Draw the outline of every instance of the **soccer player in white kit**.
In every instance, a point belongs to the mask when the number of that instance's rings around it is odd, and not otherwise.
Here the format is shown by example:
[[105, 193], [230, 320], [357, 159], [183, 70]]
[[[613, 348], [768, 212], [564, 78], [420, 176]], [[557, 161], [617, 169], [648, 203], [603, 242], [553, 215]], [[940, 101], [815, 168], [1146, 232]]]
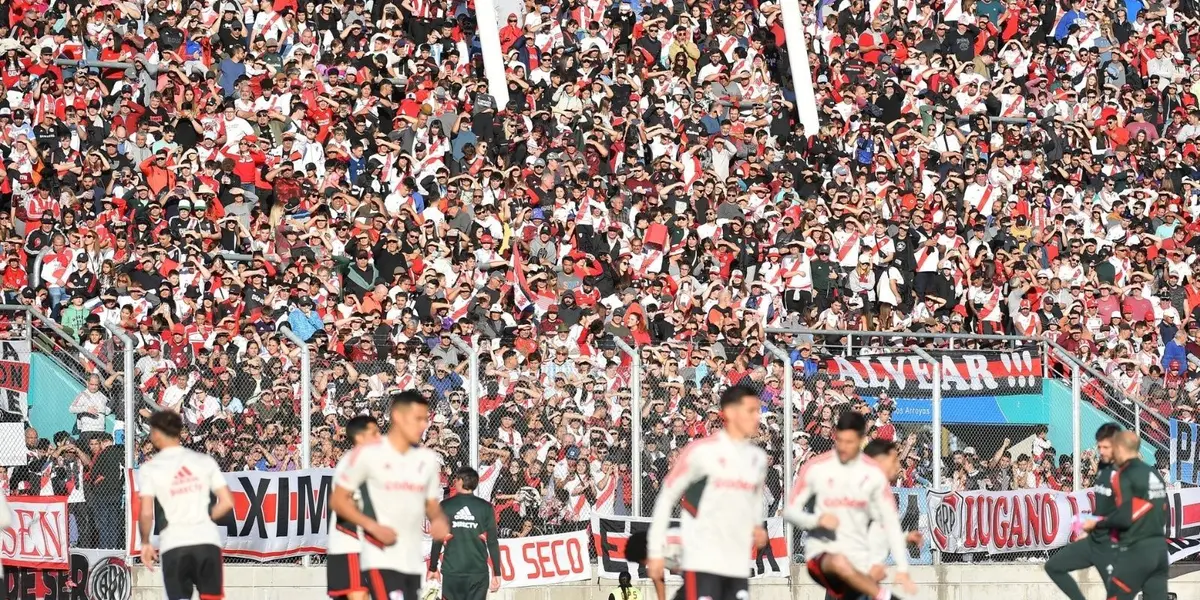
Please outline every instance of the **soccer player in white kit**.
[[[141, 533], [141, 558], [144, 565], [152, 567], [160, 552], [167, 600], [191, 600], [194, 590], [199, 591], [201, 600], [219, 600], [223, 598], [223, 562], [220, 533], [216, 521], [225, 516], [233, 507], [232, 497], [220, 468], [214, 459], [180, 446], [180, 436], [185, 424], [178, 413], [166, 410], [151, 414], [149, 420], [151, 442], [159, 452], [139, 469], [139, 493], [141, 504], [138, 520]], [[156, 504], [162, 510], [164, 521], [157, 550], [150, 542], [155, 518]]]
[[[869, 532], [872, 521], [878, 522], [885, 535], [897, 569], [896, 580], [908, 595], [916, 594], [916, 587], [909, 578], [905, 536], [901, 530], [890, 482], [877, 463], [861, 453], [867, 423], [862, 415], [854, 412], [844, 412], [839, 416], [835, 428], [834, 450], [811, 459], [801, 469], [784, 513], [785, 518], [800, 528], [809, 531], [805, 551], [810, 575], [836, 599], [860, 593], [877, 600], [887, 600], [892, 594], [867, 575], [874, 559]], [[814, 512], [809, 512], [807, 506], [815, 498]]]
[[[326, 563], [327, 579], [327, 594], [332, 598], [345, 598], [349, 600], [365, 600], [369, 594], [364, 583], [360, 560], [362, 541], [357, 527], [342, 518], [336, 512], [331, 515], [332, 525], [330, 529]], [[348, 420], [345, 427], [346, 436], [356, 448], [377, 442], [380, 436], [380, 429], [374, 417], [361, 415]], [[335, 481], [344, 470], [351, 454], [347, 454], [339, 462], [335, 469]]]
[[647, 572], [654, 581], [661, 581], [664, 574], [664, 551], [669, 523], [674, 509], [679, 504], [694, 517], [681, 523], [682, 539], [687, 548], [680, 562], [683, 571], [685, 600], [745, 600], [750, 569], [748, 549], [764, 547], [768, 541], [765, 527], [763, 492], [767, 469], [766, 453], [750, 440], [757, 435], [761, 412], [761, 402], [755, 390], [742, 386], [733, 386], [721, 393], [720, 408], [725, 427], [709, 437], [693, 441], [685, 447], [665, 480], [655, 505], [647, 538]]
[[[338, 516], [361, 530], [366, 543], [362, 545], [361, 566], [366, 576], [371, 600], [417, 600], [426, 566], [423, 547], [423, 526], [427, 517], [430, 523], [430, 536], [435, 540], [443, 541], [449, 532], [448, 522], [440, 507], [440, 460], [435, 452], [420, 446], [429, 418], [428, 401], [418, 392], [411, 390], [392, 394], [388, 432], [378, 442], [356, 448], [346, 460], [344, 470], [337, 475], [330, 506]], [[361, 496], [361, 510], [354, 498], [356, 490]]]

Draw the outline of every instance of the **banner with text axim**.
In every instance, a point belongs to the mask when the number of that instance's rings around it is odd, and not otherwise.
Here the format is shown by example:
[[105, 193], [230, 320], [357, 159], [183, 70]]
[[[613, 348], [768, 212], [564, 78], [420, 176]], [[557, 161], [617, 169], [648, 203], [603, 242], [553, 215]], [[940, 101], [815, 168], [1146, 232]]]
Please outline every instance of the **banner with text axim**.
[[[224, 552], [225, 556], [264, 561], [295, 557], [313, 553], [323, 553], [327, 547], [329, 503], [334, 471], [330, 469], [309, 469], [300, 471], [268, 472], [246, 471], [225, 474], [234, 502], [234, 511], [221, 521]], [[136, 519], [140, 509], [136, 472], [129, 470], [129, 482], [132, 493], [131, 508]], [[130, 556], [140, 554], [140, 538], [131, 532], [129, 543]], [[162, 527], [158, 519], [151, 539], [157, 543], [157, 536]]]

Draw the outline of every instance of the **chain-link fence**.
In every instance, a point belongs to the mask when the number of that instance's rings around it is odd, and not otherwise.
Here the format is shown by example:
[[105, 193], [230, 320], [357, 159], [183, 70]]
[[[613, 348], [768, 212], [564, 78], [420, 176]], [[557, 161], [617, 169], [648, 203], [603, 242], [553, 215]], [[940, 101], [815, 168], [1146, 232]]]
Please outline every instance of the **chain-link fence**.
[[95, 319], [71, 319], [67, 310], [55, 320], [32, 306], [0, 306], [0, 409], [0, 482], [9, 496], [66, 496], [69, 510], [69, 542], [75, 548], [122, 548], [126, 524], [124, 473], [125, 419], [120, 364], [114, 365], [103, 352], [104, 332], [90, 333]]
[[[720, 428], [718, 397], [729, 384], [751, 385], [760, 391], [764, 406], [758, 442], [772, 459], [766, 494], [768, 514], [777, 516], [793, 476], [807, 459], [829, 448], [837, 413], [854, 409], [868, 416], [871, 437], [895, 440], [901, 447], [903, 467], [896, 483], [908, 528], [920, 527], [927, 495], [937, 478], [946, 492], [1047, 487], [1073, 489], [1075, 444], [1080, 436], [1089, 447], [1088, 426], [1121, 414], [1121, 421], [1151, 437], [1161, 421], [1098, 374], [1089, 371], [1051, 345], [1016, 339], [962, 339], [902, 334], [796, 331], [702, 345], [676, 342], [631, 347], [603, 333], [584, 346], [525, 327], [495, 338], [473, 336], [461, 327], [376, 339], [359, 349], [352, 339], [339, 346], [319, 336], [301, 347], [286, 332], [140, 328], [129, 332], [110, 326], [85, 329], [79, 345], [66, 335], [53, 347], [31, 334], [34, 364], [40, 347], [47, 347], [79, 385], [109, 399], [108, 412], [119, 413], [128, 392], [137, 412], [128, 427], [109, 416], [108, 430], [132, 441], [135, 466], [153, 454], [145, 440], [144, 419], [157, 410], [179, 410], [189, 425], [186, 442], [216, 457], [226, 471], [277, 471], [332, 467], [349, 447], [343, 424], [354, 415], [372, 414], [387, 426], [389, 390], [416, 389], [431, 399], [431, 421], [424, 443], [443, 455], [443, 484], [459, 465], [476, 464], [482, 478], [477, 494], [497, 504], [502, 536], [517, 537], [586, 527], [592, 515], [650, 515], [661, 482], [683, 446]], [[17, 311], [8, 330], [28, 329]], [[126, 347], [133, 349], [129, 378], [124, 367]], [[1089, 405], [1072, 407], [1077, 387]], [[1087, 485], [1088, 461], [1081, 459], [1082, 485]]]
[[765, 350], [760, 340], [747, 340], [741, 344], [670, 344], [640, 347], [642, 422], [641, 444], [642, 448], [642, 517], [651, 515], [662, 482], [682, 450], [689, 442], [712, 434], [722, 427], [719, 403], [720, 394], [730, 385], [743, 384], [759, 391], [763, 406], [758, 436], [753, 441], [768, 452], [768, 474], [765, 491], [766, 514], [773, 516], [780, 514], [785, 499], [783, 397], [784, 365]]
[[593, 516], [631, 515], [633, 478], [631, 447], [632, 421], [631, 356], [620, 351], [611, 339], [602, 339], [586, 351], [567, 343], [562, 336], [547, 335], [535, 336], [532, 327], [523, 327], [511, 337], [483, 339], [478, 344], [479, 396], [479, 467], [481, 482], [479, 494], [498, 506], [500, 536], [515, 537], [587, 528]]

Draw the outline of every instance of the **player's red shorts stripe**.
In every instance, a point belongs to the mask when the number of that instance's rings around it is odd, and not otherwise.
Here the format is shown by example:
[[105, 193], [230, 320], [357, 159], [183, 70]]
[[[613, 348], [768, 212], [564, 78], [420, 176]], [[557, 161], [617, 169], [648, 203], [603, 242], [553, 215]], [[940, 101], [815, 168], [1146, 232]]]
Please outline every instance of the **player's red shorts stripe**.
[[356, 552], [347, 555], [350, 572], [350, 587], [349, 592], [359, 592], [366, 591], [362, 581], [359, 563], [359, 556]]
[[821, 554], [807, 561], [806, 566], [811, 577], [828, 592], [830, 596], [840, 600], [843, 596], [842, 590], [836, 589], [829, 582], [820, 565], [820, 561], [824, 554]]
[[1112, 576], [1111, 582], [1123, 591], [1127, 593], [1131, 593], [1131, 588], [1126, 584], [1117, 578]]
[[684, 575], [685, 579], [684, 588], [685, 586], [685, 600], [697, 600], [697, 596], [698, 592], [695, 572], [691, 571], [687, 571]]
[[375, 600], [386, 600], [387, 596], [387, 592], [383, 581], [382, 574], [377, 570], [371, 570], [370, 572], [371, 584], [374, 589]]

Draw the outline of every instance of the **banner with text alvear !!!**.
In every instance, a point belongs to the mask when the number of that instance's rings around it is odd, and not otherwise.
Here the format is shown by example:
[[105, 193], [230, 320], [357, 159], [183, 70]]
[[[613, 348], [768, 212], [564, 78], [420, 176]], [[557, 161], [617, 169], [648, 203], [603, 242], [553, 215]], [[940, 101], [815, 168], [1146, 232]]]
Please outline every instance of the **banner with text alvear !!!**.
[[[636, 579], [648, 578], [644, 565], [632, 564], [625, 560], [625, 541], [633, 532], [649, 530], [650, 518], [612, 516], [608, 517], [592, 516], [592, 535], [598, 557], [597, 567], [600, 578], [617, 579], [621, 572], [629, 572]], [[752, 578], [787, 577], [789, 572], [789, 562], [782, 518], [767, 518], [768, 547], [757, 552], [747, 548], [747, 575]], [[678, 520], [672, 520], [671, 525], [672, 535], [677, 535]], [[678, 573], [668, 575], [668, 580], [681, 581]]]
[[[262, 561], [290, 558], [315, 553], [323, 553], [327, 547], [329, 504], [333, 483], [333, 469], [309, 469], [296, 471], [272, 472], [245, 471], [224, 474], [234, 500], [234, 510], [220, 522], [225, 556]], [[140, 509], [136, 472], [129, 471], [129, 482], [132, 493], [131, 508], [136, 519]], [[140, 554], [140, 536], [130, 531], [128, 548], [131, 556]], [[155, 544], [162, 527], [158, 518], [151, 539]]]
[[[943, 396], [1041, 394], [1042, 357], [1036, 346], [1005, 352], [951, 351], [930, 351], [931, 357], [940, 362]], [[832, 375], [851, 381], [862, 395], [877, 396], [882, 393], [902, 397], [930, 396], [933, 388], [933, 369], [929, 362], [912, 353], [886, 353], [846, 357], [836, 356], [825, 359], [825, 371]]]
[[1070, 541], [1072, 520], [1083, 512], [1091, 512], [1094, 505], [1093, 492], [1089, 490], [1067, 493], [1044, 489], [1001, 491], [928, 492], [930, 538], [935, 547], [945, 553], [965, 553], [986, 552], [994, 554], [1047, 550], [1065, 545]]

